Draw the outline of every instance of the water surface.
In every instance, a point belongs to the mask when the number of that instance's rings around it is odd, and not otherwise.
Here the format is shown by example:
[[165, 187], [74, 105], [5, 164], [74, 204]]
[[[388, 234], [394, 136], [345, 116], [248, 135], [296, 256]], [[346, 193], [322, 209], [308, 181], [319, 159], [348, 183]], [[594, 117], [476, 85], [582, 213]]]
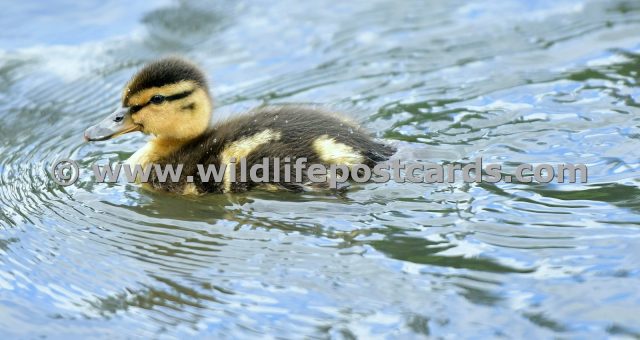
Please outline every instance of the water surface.
[[[39, 5], [16, 3], [3, 5], [0, 53], [0, 333], [5, 337], [110, 337], [261, 336], [343, 338], [379, 336], [438, 337], [640, 337], [640, 184], [636, 174], [640, 161], [640, 4], [636, 1], [547, 0], [527, 1], [365, 1], [357, 2], [243, 1], [202, 3], [158, 1], [139, 4], [97, 1], [83, 5], [61, 0]], [[209, 72], [218, 120], [263, 104], [294, 103], [323, 104], [352, 116], [378, 136], [398, 145], [400, 159], [430, 162], [470, 162], [477, 157], [503, 164], [508, 172], [521, 163], [583, 163], [589, 165], [589, 184], [474, 183], [354, 185], [344, 194], [297, 194], [258, 192], [190, 198], [151, 193], [127, 183], [97, 184], [84, 175], [75, 186], [61, 187], [50, 181], [45, 170], [55, 159], [73, 157], [85, 167], [96, 161], [123, 161], [146, 142], [143, 135], [130, 135], [105, 143], [84, 144], [81, 132], [116, 107], [122, 86], [143, 63], [166, 54], [180, 54], [193, 59]]]

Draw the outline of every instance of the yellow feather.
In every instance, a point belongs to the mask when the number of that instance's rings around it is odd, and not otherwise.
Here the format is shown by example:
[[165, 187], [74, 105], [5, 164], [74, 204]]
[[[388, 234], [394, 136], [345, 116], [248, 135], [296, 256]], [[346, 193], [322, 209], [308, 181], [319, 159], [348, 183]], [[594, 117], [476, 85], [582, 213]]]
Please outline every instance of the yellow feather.
[[242, 158], [246, 158], [253, 150], [262, 145], [270, 142], [279, 140], [281, 136], [281, 132], [275, 132], [269, 129], [268, 129], [254, 135], [240, 139], [232, 143], [223, 150], [221, 154], [221, 164], [228, 166], [224, 175], [224, 191], [226, 192], [230, 191], [231, 185], [231, 178], [229, 174], [229, 165], [231, 161], [231, 158], [235, 158], [235, 164], [238, 164]]
[[315, 140], [312, 145], [314, 150], [318, 155], [321, 160], [329, 164], [344, 165], [350, 166], [362, 163], [363, 161], [363, 157], [351, 147], [342, 143], [340, 143], [331, 138], [327, 135], [323, 135]]

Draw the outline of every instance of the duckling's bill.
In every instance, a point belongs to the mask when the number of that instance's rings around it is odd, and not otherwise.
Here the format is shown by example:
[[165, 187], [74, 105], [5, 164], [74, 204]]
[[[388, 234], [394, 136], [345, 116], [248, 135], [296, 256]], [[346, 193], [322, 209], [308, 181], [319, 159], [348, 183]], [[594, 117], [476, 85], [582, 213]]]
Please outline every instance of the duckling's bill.
[[100, 141], [107, 140], [126, 133], [142, 130], [142, 126], [133, 122], [129, 108], [121, 107], [97, 124], [92, 126], [85, 130], [84, 137], [86, 141]]

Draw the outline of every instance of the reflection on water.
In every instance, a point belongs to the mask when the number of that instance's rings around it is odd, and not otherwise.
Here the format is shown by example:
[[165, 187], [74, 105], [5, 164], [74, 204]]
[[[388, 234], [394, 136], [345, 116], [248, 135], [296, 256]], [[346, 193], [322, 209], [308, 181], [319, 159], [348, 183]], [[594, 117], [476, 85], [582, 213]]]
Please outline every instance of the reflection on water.
[[[291, 336], [367, 337], [372, 335], [411, 336], [615, 336], [640, 337], [640, 270], [640, 188], [635, 173], [640, 165], [640, 7], [636, 1], [563, 1], [403, 2], [311, 3], [290, 1], [203, 3], [159, 1], [139, 5], [102, 2], [75, 6], [62, 0], [36, 7], [17, 3], [2, 7], [10, 25], [0, 36], [0, 313], [0, 334], [16, 337], [78, 337], [99, 334], [181, 337], [197, 335], [254, 336], [265, 333]], [[105, 143], [84, 144], [81, 131], [115, 107], [121, 87], [142, 63], [168, 53], [186, 54], [209, 70], [220, 119], [262, 103], [323, 103], [352, 115], [379, 136], [399, 144], [398, 157], [406, 160], [470, 162], [481, 155], [486, 163], [503, 163], [508, 173], [521, 163], [586, 163], [589, 167], [589, 184], [355, 184], [346, 194], [302, 194], [257, 192], [189, 198], [147, 192], [130, 184], [96, 184], [84, 175], [76, 186], [62, 188], [49, 181], [44, 168], [57, 158], [72, 157], [86, 167], [96, 161], [122, 161], [144, 143], [143, 136], [128, 136]]]

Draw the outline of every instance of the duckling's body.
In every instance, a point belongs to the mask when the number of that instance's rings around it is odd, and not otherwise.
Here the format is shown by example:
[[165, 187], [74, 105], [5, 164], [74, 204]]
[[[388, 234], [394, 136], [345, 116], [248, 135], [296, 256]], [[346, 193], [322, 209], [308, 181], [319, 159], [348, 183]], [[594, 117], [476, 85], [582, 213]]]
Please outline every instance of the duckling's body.
[[[372, 167], [377, 163], [387, 159], [395, 150], [391, 147], [373, 140], [367, 133], [351, 122], [335, 114], [318, 109], [296, 106], [267, 107], [258, 109], [210, 127], [211, 103], [202, 73], [191, 64], [180, 59], [171, 58], [158, 61], [143, 68], [129, 84], [123, 93], [123, 108], [97, 126], [88, 130], [85, 134], [88, 140], [100, 140], [131, 131], [142, 131], [156, 136], [143, 148], [139, 150], [128, 160], [128, 164], [172, 166], [182, 165], [180, 180], [176, 182], [159, 180], [156, 172], [152, 170], [149, 185], [156, 189], [184, 194], [241, 192], [266, 185], [262, 181], [254, 182], [248, 173], [253, 165], [262, 164], [265, 157], [269, 159], [269, 169], [276, 167], [277, 171], [270, 171], [267, 177], [270, 186], [289, 190], [300, 191], [310, 187], [327, 187], [327, 183], [311, 183], [305, 168], [298, 179], [293, 165], [297, 159], [306, 159], [306, 165], [321, 164], [328, 168], [332, 165], [352, 166], [362, 164]], [[217, 169], [225, 167], [223, 180], [203, 182], [197, 165], [206, 168], [211, 164]], [[125, 126], [99, 135], [95, 130], [106, 124], [124, 124]], [[245, 159], [245, 178], [241, 178], [240, 159]], [[259, 169], [257, 176], [264, 179], [263, 173]], [[237, 171], [229, 171], [232, 166]], [[294, 179], [287, 183], [286, 178]]]
[[[272, 107], [258, 110], [215, 126], [179, 148], [153, 161], [157, 164], [184, 164], [181, 181], [177, 183], [167, 182], [161, 184], [153, 174], [151, 184], [155, 188], [177, 192], [193, 192], [194, 186], [198, 192], [239, 192], [262, 186], [263, 183], [253, 183], [247, 174], [248, 181], [242, 183], [239, 170], [235, 172], [235, 180], [232, 180], [228, 167], [222, 183], [211, 181], [204, 183], [200, 180], [197, 164], [221, 166], [229, 166], [234, 158], [237, 169], [241, 159], [245, 157], [247, 173], [253, 165], [262, 163], [265, 157], [272, 160], [278, 158], [283, 165], [286, 158], [290, 159], [293, 164], [297, 158], [306, 158], [307, 164], [323, 164], [328, 169], [331, 164], [340, 164], [348, 166], [363, 164], [373, 167], [377, 162], [387, 159], [393, 152], [392, 148], [376, 142], [351, 123], [329, 114], [315, 109], [300, 107]], [[275, 174], [269, 174], [270, 183], [288, 190], [302, 190], [310, 184], [307, 175], [303, 172], [299, 182], [284, 183], [286, 169], [281, 165], [278, 183], [274, 179]], [[290, 178], [295, 180], [295, 168], [289, 166]], [[193, 183], [186, 183], [187, 176], [193, 176]], [[314, 185], [322, 187], [322, 183]]]

